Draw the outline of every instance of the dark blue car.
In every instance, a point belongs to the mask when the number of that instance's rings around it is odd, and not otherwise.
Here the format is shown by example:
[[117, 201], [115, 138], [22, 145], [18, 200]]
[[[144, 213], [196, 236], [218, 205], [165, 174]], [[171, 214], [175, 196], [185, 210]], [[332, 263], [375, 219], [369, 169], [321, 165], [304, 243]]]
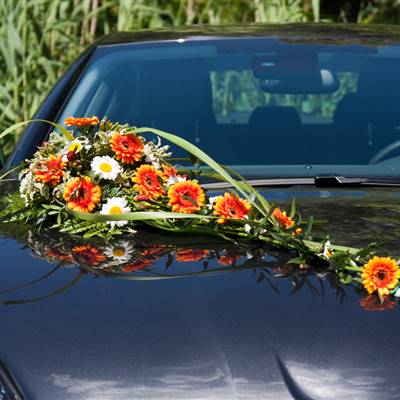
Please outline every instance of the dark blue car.
[[[29, 226], [0, 226], [0, 399], [63, 400], [294, 399], [298, 400], [321, 399], [399, 399], [400, 355], [396, 345], [400, 327], [399, 309], [396, 300], [377, 301], [354, 287], [345, 285], [335, 273], [294, 268], [287, 253], [258, 245], [251, 246], [141, 231], [117, 245], [82, 242], [53, 232], [34, 232]], [[330, 235], [333, 243], [360, 246], [379, 241], [394, 255], [400, 256], [400, 31], [397, 27], [301, 25], [200, 27], [130, 33], [117, 33], [103, 37], [86, 50], [62, 77], [37, 112], [36, 118], [61, 122], [67, 117], [105, 116], [111, 120], [173, 132], [193, 142], [220, 162], [233, 167], [267, 198], [285, 206], [294, 195], [304, 217], [315, 216], [315, 235]], [[50, 133], [47, 124], [35, 123], [28, 127], [7, 163], [8, 168], [30, 157]], [[111, 251], [117, 257], [124, 257], [121, 248], [133, 258], [130, 264], [119, 270], [117, 265], [100, 267], [104, 253]], [[220, 181], [205, 183], [218, 194], [225, 186]], [[13, 182], [2, 182], [1, 195], [16, 188]], [[95, 248], [88, 263], [84, 245]], [[185, 155], [174, 148], [177, 157]]]

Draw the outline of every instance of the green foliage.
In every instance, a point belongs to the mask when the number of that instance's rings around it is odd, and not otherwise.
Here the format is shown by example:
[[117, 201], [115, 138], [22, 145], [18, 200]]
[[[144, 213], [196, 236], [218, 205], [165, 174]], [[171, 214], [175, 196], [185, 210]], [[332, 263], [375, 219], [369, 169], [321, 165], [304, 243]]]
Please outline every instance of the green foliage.
[[[222, 23], [265, 21], [276, 22], [310, 20], [308, 11], [303, 10], [301, 4], [309, 2], [296, 0], [251, 1], [247, 0], [67, 0], [1, 0], [0, 8], [0, 132], [18, 121], [28, 120], [34, 113], [57, 79], [66, 68], [87, 45], [101, 35], [116, 31], [205, 23], [217, 24]], [[14, 136], [1, 140], [6, 154], [10, 152], [21, 129]]]
[[[0, 132], [16, 122], [30, 119], [55, 82], [66, 68], [86, 46], [100, 36], [115, 31], [130, 31], [145, 28], [155, 29], [160, 27], [199, 24], [245, 23], [260, 22], [299, 22], [314, 21], [325, 20], [347, 21], [352, 19], [347, 15], [356, 13], [357, 19], [361, 22], [398, 22], [400, 18], [400, 5], [394, 0], [359, 1], [358, 7], [348, 9], [347, 2], [311, 0], [1, 0], [0, 8]], [[22, 128], [11, 137], [0, 140], [6, 154], [9, 154]], [[244, 107], [255, 102], [250, 94], [244, 93], [241, 101]], [[230, 101], [229, 96], [225, 94], [217, 106], [226, 112], [226, 103]], [[313, 99], [309, 99], [307, 106], [319, 108], [319, 104], [313, 104]], [[235, 77], [224, 77], [225, 85]], [[324, 116], [329, 110], [322, 110]]]

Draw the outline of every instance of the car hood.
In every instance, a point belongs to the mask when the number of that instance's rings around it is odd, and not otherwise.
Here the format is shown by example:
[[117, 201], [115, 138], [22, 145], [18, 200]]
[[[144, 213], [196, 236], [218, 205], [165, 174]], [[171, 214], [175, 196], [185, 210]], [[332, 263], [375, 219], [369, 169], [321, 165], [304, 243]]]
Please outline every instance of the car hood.
[[[400, 326], [399, 314], [395, 302], [376, 304], [353, 288], [341, 285], [334, 276], [316, 272], [312, 274], [296, 272], [287, 263], [289, 255], [255, 247], [237, 250], [233, 245], [191, 238], [160, 237], [140, 232], [131, 240], [131, 247], [138, 247], [144, 260], [151, 255], [155, 272], [149, 275], [132, 267], [129, 274], [103, 272], [94, 274], [93, 269], [81, 269], [64, 263], [59, 267], [42, 256], [44, 251], [62, 249], [49, 246], [62, 240], [51, 234], [36, 235], [19, 227], [0, 241], [2, 261], [0, 272], [1, 293], [0, 358], [28, 399], [269, 399], [391, 399], [400, 397], [398, 382], [400, 357], [393, 343]], [[343, 191], [291, 190], [263, 191], [266, 197], [284, 204], [295, 194], [304, 216], [315, 214], [317, 233], [331, 232], [332, 242], [355, 246], [382, 239], [395, 251], [399, 227], [398, 190]]]

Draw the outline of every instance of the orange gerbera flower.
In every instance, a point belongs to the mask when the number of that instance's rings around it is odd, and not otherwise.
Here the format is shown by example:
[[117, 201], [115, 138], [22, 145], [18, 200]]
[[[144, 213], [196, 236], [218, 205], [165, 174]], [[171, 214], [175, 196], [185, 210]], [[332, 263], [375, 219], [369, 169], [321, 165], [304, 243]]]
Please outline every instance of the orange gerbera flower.
[[143, 259], [126, 265], [121, 268], [122, 272], [132, 272], [139, 271], [151, 266], [153, 264], [154, 260], [147, 259]]
[[144, 250], [140, 252], [140, 255], [145, 257], [152, 256], [157, 256], [166, 251], [164, 250], [173, 246], [169, 245], [161, 244], [159, 245], [151, 245], [147, 248]]
[[177, 176], [178, 174], [177, 169], [171, 165], [163, 164], [162, 167], [162, 177], [166, 182], [170, 176]]
[[53, 249], [46, 247], [45, 252], [45, 256], [50, 259], [55, 260], [60, 260], [68, 262], [72, 262], [73, 260], [72, 256], [71, 254], [67, 254], [57, 248]]
[[398, 284], [400, 276], [400, 270], [396, 260], [392, 259], [389, 257], [379, 257], [375, 256], [366, 263], [363, 267], [361, 273], [361, 277], [363, 281], [363, 284], [370, 295], [377, 290], [380, 296], [388, 295], [390, 289], [394, 289]]
[[120, 134], [119, 132], [115, 132], [111, 137], [110, 145], [112, 149], [115, 153], [118, 160], [120, 160], [126, 164], [132, 164], [140, 160], [143, 154], [143, 149], [144, 145], [140, 137], [133, 133]]
[[162, 173], [153, 166], [148, 164], [144, 164], [135, 170], [135, 174], [132, 180], [135, 184], [134, 187], [137, 192], [141, 195], [145, 195], [154, 200], [158, 198], [162, 195], [166, 193], [165, 189], [161, 186], [162, 178]]
[[84, 127], [89, 126], [95, 126], [99, 124], [99, 120], [98, 117], [94, 116], [90, 118], [80, 118], [70, 117], [65, 119], [64, 122], [65, 125], [68, 126]]
[[178, 182], [170, 186], [168, 193], [169, 201], [168, 205], [172, 206], [172, 211], [182, 213], [193, 213], [200, 210], [204, 203], [205, 199], [205, 195], [203, 190], [200, 186], [196, 180], [188, 180], [186, 181]]
[[73, 255], [76, 262], [80, 264], [95, 265], [99, 265], [102, 261], [106, 260], [106, 256], [100, 251], [94, 247], [88, 244], [80, 246], [75, 246], [72, 250]]
[[66, 164], [62, 160], [61, 154], [58, 156], [50, 155], [46, 160], [35, 163], [33, 169], [33, 173], [37, 182], [49, 183], [53, 186], [57, 185], [60, 181], [64, 173], [63, 170]]
[[213, 206], [214, 210], [213, 214], [220, 217], [217, 222], [220, 224], [225, 224], [227, 219], [234, 219], [241, 220], [246, 219], [251, 209], [251, 207], [247, 200], [241, 199], [234, 194], [226, 192], [223, 196], [219, 196], [215, 201]]
[[378, 296], [373, 295], [369, 295], [365, 297], [364, 297], [360, 300], [360, 304], [363, 309], [367, 311], [380, 311], [391, 310], [395, 308], [397, 304], [397, 302], [393, 300], [392, 300], [387, 296], [385, 296], [382, 300], [382, 302], [378, 297]]
[[236, 263], [236, 261], [240, 259], [241, 255], [240, 254], [232, 253], [227, 253], [229, 254], [221, 255], [218, 259], [218, 263], [224, 266], [230, 266]]
[[91, 212], [100, 201], [101, 195], [101, 190], [99, 186], [92, 183], [90, 178], [86, 176], [74, 178], [67, 183], [63, 195], [64, 199], [67, 203], [67, 207], [71, 209], [76, 211], [87, 212]]
[[181, 262], [196, 262], [201, 260], [206, 257], [209, 253], [209, 251], [208, 250], [198, 249], [178, 249], [176, 253], [176, 261]]
[[294, 221], [288, 216], [287, 217], [286, 211], [281, 212], [280, 208], [275, 208], [272, 214], [278, 221], [280, 224], [286, 228], [290, 228], [294, 225]]

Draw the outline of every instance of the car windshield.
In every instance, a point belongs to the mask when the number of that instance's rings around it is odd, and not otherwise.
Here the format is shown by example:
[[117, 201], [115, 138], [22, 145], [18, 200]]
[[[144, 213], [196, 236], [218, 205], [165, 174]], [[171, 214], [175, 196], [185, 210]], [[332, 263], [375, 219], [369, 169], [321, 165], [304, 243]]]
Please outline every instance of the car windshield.
[[[246, 176], [315, 176], [322, 173], [349, 176], [383, 176], [400, 177], [400, 46], [376, 46], [348, 44], [312, 44], [272, 38], [222, 38], [194, 39], [103, 46], [98, 48], [84, 74], [66, 103], [59, 117], [60, 122], [68, 116], [105, 116], [111, 120], [129, 123], [135, 126], [153, 127], [180, 135], [197, 145], [221, 163], [233, 166]], [[177, 150], [177, 156], [184, 155]]]

